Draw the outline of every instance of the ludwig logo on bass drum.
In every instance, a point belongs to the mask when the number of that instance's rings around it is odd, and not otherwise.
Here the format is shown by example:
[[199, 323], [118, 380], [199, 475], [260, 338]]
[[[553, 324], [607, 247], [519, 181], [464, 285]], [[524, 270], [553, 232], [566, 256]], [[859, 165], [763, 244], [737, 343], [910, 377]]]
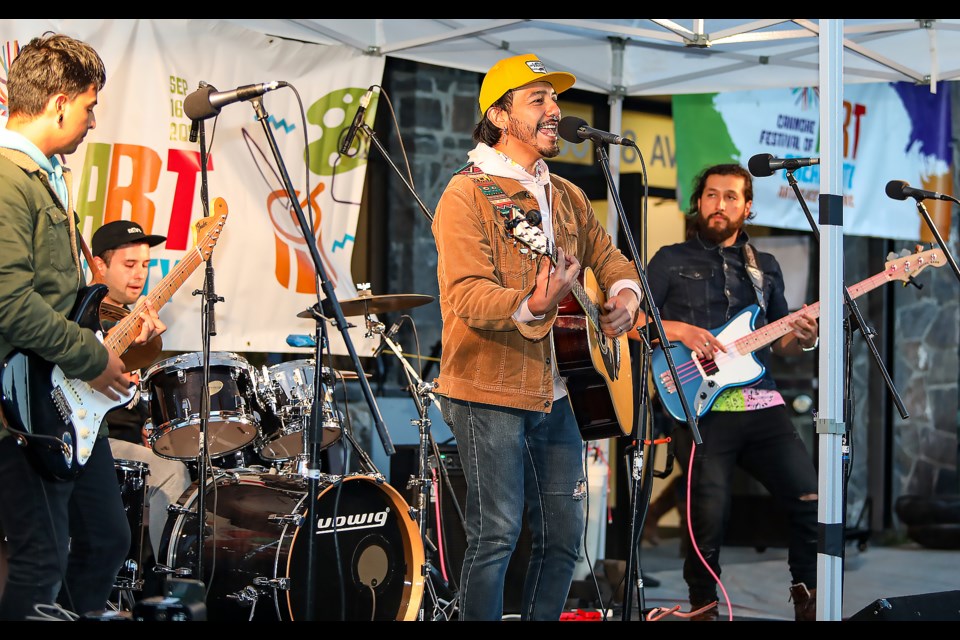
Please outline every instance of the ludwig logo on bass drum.
[[339, 532], [372, 528], [383, 527], [387, 520], [390, 509], [388, 508], [378, 512], [370, 512], [361, 514], [345, 515], [337, 516], [335, 520], [333, 517], [323, 517], [318, 519], [316, 534], [322, 534], [332, 533], [335, 531]]

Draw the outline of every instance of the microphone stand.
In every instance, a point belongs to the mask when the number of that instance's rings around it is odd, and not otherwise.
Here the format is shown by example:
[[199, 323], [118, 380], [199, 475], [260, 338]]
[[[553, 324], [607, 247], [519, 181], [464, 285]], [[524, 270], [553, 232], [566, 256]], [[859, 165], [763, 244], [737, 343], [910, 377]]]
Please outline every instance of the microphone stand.
[[[849, 364], [852, 333], [858, 328], [866, 340], [870, 352], [887, 385], [902, 418], [907, 419], [909, 415], [884, 365], [873, 339], [876, 331], [866, 325], [857, 305], [851, 296], [845, 284], [842, 285], [842, 291], [845, 305], [855, 322], [855, 326], [850, 323], [850, 317], [845, 320], [844, 356], [844, 361]], [[818, 227], [801, 193], [792, 169], [786, 169], [786, 177], [807, 219], [819, 247], [820, 236]], [[844, 536], [846, 531], [846, 481], [850, 456], [844, 453], [842, 460], [844, 467], [841, 472], [840, 507]], [[851, 414], [849, 393], [843, 393], [843, 418], [846, 425]], [[844, 434], [821, 434], [825, 435], [841, 435], [842, 450], [848, 451], [851, 445], [848, 438], [849, 424]], [[828, 503], [835, 497], [833, 491], [829, 491], [826, 497], [826, 511], [831, 512], [834, 506]], [[840, 544], [840, 556], [842, 565], [845, 548], [845, 544]], [[825, 535], [821, 526], [821, 545]]]
[[[417, 408], [419, 419], [411, 422], [418, 427], [419, 438], [418, 473], [416, 478], [410, 477], [406, 488], [417, 488], [417, 504], [409, 509], [417, 520], [425, 553], [422, 574], [436, 609], [443, 611], [452, 604], [456, 603], [458, 596], [447, 588], [447, 593], [438, 593], [437, 586], [433, 584], [434, 572], [431, 560], [426, 554], [427, 549], [438, 550], [443, 543], [441, 523], [437, 522], [436, 529], [438, 533], [436, 546], [431, 543], [427, 534], [430, 498], [433, 494], [433, 482], [429, 473], [429, 452], [436, 448], [430, 430], [432, 424], [428, 414], [431, 401], [436, 403], [436, 398], [432, 392], [434, 385], [423, 381], [404, 356], [401, 348], [390, 336], [382, 322], [374, 322], [367, 315], [367, 325], [369, 333], [380, 335], [381, 340], [392, 350], [405, 369], [409, 389]], [[419, 620], [425, 621], [426, 599], [422, 599], [418, 616]], [[437, 455], [438, 473], [444, 473], [443, 466]], [[445, 603], [441, 601], [440, 596], [450, 597]], [[452, 500], [456, 502], [456, 497], [451, 495]], [[435, 615], [432, 620], [440, 620]], [[440, 587], [448, 587], [447, 583]]]
[[[393, 456], [395, 449], [387, 433], [379, 410], [349, 334], [350, 325], [346, 321], [332, 285], [327, 275], [311, 228], [306, 219], [287, 171], [275, 138], [268, 122], [268, 117], [261, 96], [249, 99], [261, 124], [275, 160], [292, 208], [295, 212], [326, 298], [352, 362], [386, 455]], [[308, 515], [306, 523], [308, 528], [307, 542], [308, 566], [305, 594], [304, 620], [314, 620], [314, 604], [316, 600], [316, 580], [318, 556], [316, 549], [316, 534], [318, 487], [321, 476], [318, 459], [312, 458], [307, 461], [305, 470], [308, 482]], [[313, 443], [320, 442], [319, 412], [311, 410], [310, 438]], [[317, 360], [314, 366], [321, 366], [321, 361]]]
[[[643, 293], [643, 303], [647, 308], [646, 316], [648, 327], [651, 316], [653, 321], [672, 376], [676, 382], [676, 387], [680, 390], [679, 377], [670, 350], [674, 347], [667, 338], [643, 268], [631, 233], [625, 234], [630, 252], [637, 270]], [[627, 561], [628, 573], [624, 591], [622, 619], [629, 622], [632, 597], [631, 589], [633, 578], [639, 578], [640, 591], [642, 592], [642, 572], [638, 571], [634, 561], [634, 548], [639, 537], [635, 531], [639, 503], [637, 483], [641, 474], [637, 466], [642, 467], [642, 452], [636, 460], [633, 471], [634, 489], [632, 493], [633, 501], [631, 528], [631, 543]], [[609, 167], [609, 160], [604, 146], [595, 142], [595, 146], [608, 188], [613, 197], [622, 229], [631, 229], [625, 215], [620, 197]], [[701, 444], [702, 440], [695, 421], [683, 394], [679, 393], [679, 398], [696, 443]], [[634, 424], [632, 432], [636, 440], [637, 425]], [[629, 141], [630, 145], [640, 152], [633, 141]], [[642, 415], [646, 418], [646, 411], [639, 411]], [[642, 432], [640, 442], [643, 443]], [[642, 599], [642, 595], [637, 596]]]
[[[957, 278], [960, 280], [960, 269], [950, 253], [948, 246], [943, 240], [935, 224], [931, 218], [926, 208], [921, 199], [916, 199], [917, 210], [920, 212], [930, 230], [936, 239], [939, 246], [944, 253], [946, 258]], [[949, 196], [943, 196], [954, 202], [960, 205], [960, 201]]]
[[[854, 329], [858, 328], [867, 340], [868, 346], [875, 362], [893, 396], [894, 401], [898, 408], [901, 417], [906, 420], [909, 416], [889, 375], [884, 366], [873, 340], [876, 331], [866, 325], [855, 301], [850, 295], [846, 285], [842, 285], [842, 290], [845, 304], [857, 323]], [[818, 245], [820, 240], [819, 230], [801, 193], [792, 169], [786, 169], [787, 180], [795, 194], [807, 219]], [[845, 403], [849, 401], [849, 396], [845, 394]], [[844, 355], [849, 358], [849, 353]]]
[[413, 196], [423, 212], [429, 222], [433, 222], [433, 214], [423, 202], [412, 185], [406, 179], [392, 160], [377, 137], [375, 131], [364, 122], [361, 125], [359, 130], [364, 132], [370, 139], [381, 155], [398, 175], [404, 185]]
[[[202, 386], [199, 429], [198, 438], [198, 476], [197, 513], [198, 521], [196, 571], [197, 579], [202, 581], [204, 577], [203, 556], [206, 516], [205, 502], [208, 454], [207, 439], [210, 405], [209, 377], [210, 373], [210, 337], [216, 335], [216, 330], [213, 306], [224, 299], [216, 295], [214, 285], [213, 255], [206, 260], [204, 285], [203, 289], [193, 291], [192, 295], [202, 295], [201, 317], [202, 331]], [[194, 131], [198, 131], [200, 144], [201, 190], [201, 201], [205, 217], [209, 217], [207, 161], [207, 151], [205, 137], [205, 128], [202, 120], [194, 120], [191, 129], [191, 142], [194, 138]], [[207, 84], [201, 81], [201, 87]]]

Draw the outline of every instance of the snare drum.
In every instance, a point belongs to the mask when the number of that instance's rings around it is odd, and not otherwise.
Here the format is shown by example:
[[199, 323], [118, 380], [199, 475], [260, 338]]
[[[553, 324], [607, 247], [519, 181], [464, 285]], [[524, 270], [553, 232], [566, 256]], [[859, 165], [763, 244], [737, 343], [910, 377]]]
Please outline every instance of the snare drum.
[[[309, 530], [300, 529], [307, 515], [307, 480], [301, 476], [264, 473], [243, 469], [217, 472], [214, 479], [207, 479], [204, 503], [207, 512], [203, 552], [204, 582], [207, 586], [207, 618], [212, 621], [293, 621], [306, 619]], [[317, 518], [313, 548], [316, 555], [312, 620], [416, 620], [423, 592], [424, 549], [417, 526], [400, 494], [379, 476], [358, 474], [345, 476], [326, 476], [321, 480], [314, 511]], [[161, 550], [161, 562], [178, 575], [191, 575], [198, 563], [198, 487], [196, 483], [183, 494], [177, 507], [171, 506]]]
[[[149, 400], [153, 427], [150, 437], [150, 444], [156, 454], [168, 459], [189, 460], [199, 456], [199, 438], [203, 392], [203, 353], [187, 353], [161, 361], [148, 369], [141, 383], [141, 393]], [[228, 352], [210, 352], [209, 385], [209, 414], [206, 430], [206, 452], [212, 456], [221, 456], [236, 452], [254, 442], [259, 433], [257, 422], [251, 410], [251, 402], [255, 392], [250, 366], [246, 360], [237, 354]]]

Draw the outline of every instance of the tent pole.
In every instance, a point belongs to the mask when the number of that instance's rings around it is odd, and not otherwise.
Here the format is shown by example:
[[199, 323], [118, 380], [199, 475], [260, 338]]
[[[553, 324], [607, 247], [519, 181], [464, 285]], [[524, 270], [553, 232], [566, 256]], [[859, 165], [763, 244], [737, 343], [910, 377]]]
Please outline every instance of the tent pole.
[[842, 563], [845, 540], [843, 509], [842, 443], [845, 432], [843, 419], [842, 330], [843, 301], [841, 295], [843, 264], [842, 112], [843, 96], [843, 20], [822, 20], [819, 38], [820, 116], [821, 125], [820, 136], [821, 160], [819, 221], [821, 229], [820, 262], [821, 338], [819, 356], [819, 408], [816, 424], [819, 446], [818, 501], [817, 620], [841, 621], [842, 585]]

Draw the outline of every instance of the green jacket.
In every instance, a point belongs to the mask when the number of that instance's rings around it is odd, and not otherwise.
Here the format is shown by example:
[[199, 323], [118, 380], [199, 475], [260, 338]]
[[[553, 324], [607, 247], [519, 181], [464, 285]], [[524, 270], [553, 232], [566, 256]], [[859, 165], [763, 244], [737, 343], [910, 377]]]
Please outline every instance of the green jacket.
[[[90, 381], [104, 371], [108, 360], [108, 352], [91, 329], [84, 328], [67, 318], [86, 280], [78, 250], [80, 239], [75, 211], [66, 212], [49, 184], [46, 173], [25, 153], [0, 147], [0, 361], [16, 349], [29, 350], [44, 359], [59, 366], [67, 377]], [[64, 170], [64, 177], [70, 190], [71, 178], [69, 170]], [[0, 430], [0, 439], [6, 435], [6, 430]]]

